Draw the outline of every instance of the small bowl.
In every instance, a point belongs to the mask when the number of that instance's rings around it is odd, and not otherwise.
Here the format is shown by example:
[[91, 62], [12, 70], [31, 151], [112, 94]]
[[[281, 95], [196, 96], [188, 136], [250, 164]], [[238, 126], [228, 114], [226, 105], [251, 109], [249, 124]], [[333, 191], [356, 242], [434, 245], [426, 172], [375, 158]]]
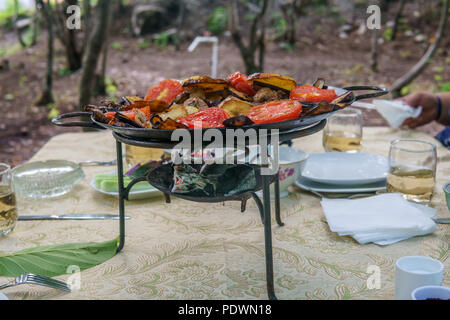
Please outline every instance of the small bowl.
[[448, 210], [450, 210], [450, 181], [445, 184], [444, 183], [443, 189], [446, 197], [446, 201]]
[[[305, 152], [299, 149], [283, 146], [279, 146], [279, 179], [280, 199], [289, 195], [288, 187], [293, 184], [294, 184], [297, 179], [304, 168], [309, 155]], [[274, 198], [274, 184], [271, 184], [270, 189], [271, 194], [271, 198]], [[260, 196], [262, 196], [262, 192], [256, 193]]]
[[450, 300], [450, 288], [442, 286], [421, 286], [423, 287], [416, 288], [411, 294], [412, 300]]
[[32, 162], [16, 167], [12, 170], [14, 187], [16, 193], [25, 197], [40, 199], [60, 196], [67, 193], [79, 182], [85, 177], [84, 173], [79, 164], [70, 161], [62, 160], [50, 160], [46, 161]]

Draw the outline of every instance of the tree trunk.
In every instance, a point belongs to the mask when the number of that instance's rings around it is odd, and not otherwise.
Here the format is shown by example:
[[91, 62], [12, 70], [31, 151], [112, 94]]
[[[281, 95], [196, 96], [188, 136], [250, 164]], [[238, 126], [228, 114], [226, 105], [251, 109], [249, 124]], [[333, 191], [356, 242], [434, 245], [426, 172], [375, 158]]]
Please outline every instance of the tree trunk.
[[373, 72], [377, 72], [378, 70], [378, 30], [374, 29], [375, 30], [371, 30], [372, 34], [371, 47], [371, 58], [370, 67]]
[[423, 72], [428, 65], [431, 59], [434, 55], [438, 48], [444, 33], [448, 15], [449, 0], [445, 0], [442, 6], [440, 23], [435, 37], [435, 42], [430, 45], [428, 49], [424, 55], [414, 67], [408, 72], [396, 81], [395, 81], [390, 90], [394, 98], [401, 96], [401, 89], [409, 84], [418, 76]]
[[[101, 66], [100, 73], [96, 75], [96, 84], [95, 93], [98, 95], [105, 95], [106, 93], [106, 85], [105, 81], [106, 75], [107, 60], [109, 44], [108, 43], [109, 36], [109, 32], [106, 32], [104, 39], [102, 58], [102, 64]], [[109, 13], [110, 16], [108, 18], [106, 30], [109, 30], [110, 23], [113, 9], [112, 11], [112, 8]]]
[[186, 10], [184, 0], [180, 0], [179, 3], [179, 14], [178, 18], [176, 36], [176, 40], [175, 47], [176, 51], [180, 51], [180, 45], [183, 41], [184, 37], [184, 33], [185, 15]]
[[110, 0], [99, 0], [97, 7], [97, 15], [95, 20], [97, 23], [88, 44], [86, 55], [83, 65], [83, 70], [80, 85], [80, 90], [79, 107], [84, 108], [90, 101], [94, 85], [94, 77], [100, 55], [107, 35], [109, 20], [111, 9]]
[[392, 41], [394, 41], [396, 37], [400, 18], [401, 18], [405, 3], [405, 0], [400, 0], [399, 5], [394, 18], [394, 24], [392, 30], [391, 42]]
[[53, 74], [54, 48], [54, 41], [53, 22], [52, 11], [48, 4], [40, 0], [40, 5], [44, 13], [47, 22], [48, 36], [48, 43], [47, 64], [47, 68], [46, 85], [39, 99], [36, 103], [36, 105], [41, 106], [45, 106], [49, 104], [54, 102], [53, 93], [52, 94]]
[[83, 6], [85, 15], [84, 16], [84, 28], [85, 30], [83, 46], [82, 51], [83, 55], [86, 51], [87, 45], [89, 40], [91, 27], [91, 7], [90, 0], [83, 0]]
[[19, 15], [19, 4], [18, 0], [14, 0], [14, 16], [13, 20], [14, 28], [15, 31], [20, 44], [24, 48], [28, 47], [27, 46], [22, 36], [22, 31], [18, 28], [17, 24]]
[[[263, 0], [259, 1], [260, 5], [258, 13], [251, 20], [248, 46], [245, 45], [242, 39], [241, 29], [238, 25], [238, 12], [236, 0], [230, 0], [228, 4], [229, 20], [229, 28], [234, 42], [239, 49], [246, 69], [246, 73], [249, 74], [263, 71], [264, 64], [265, 44], [265, 19], [267, 8], [269, 4], [269, 0]], [[258, 63], [255, 62], [255, 55], [259, 49]], [[258, 35], [258, 25], [260, 30]]]

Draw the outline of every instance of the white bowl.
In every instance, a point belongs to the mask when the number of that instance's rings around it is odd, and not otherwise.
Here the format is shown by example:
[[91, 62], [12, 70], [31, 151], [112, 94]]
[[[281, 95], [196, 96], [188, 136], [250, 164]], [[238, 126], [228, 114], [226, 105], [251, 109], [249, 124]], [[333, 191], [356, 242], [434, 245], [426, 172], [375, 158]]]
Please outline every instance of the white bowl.
[[[279, 179], [280, 199], [289, 195], [288, 187], [296, 182], [297, 179], [300, 175], [305, 165], [309, 155], [305, 152], [299, 149], [294, 148], [285, 146], [279, 146]], [[274, 184], [271, 184], [270, 188], [271, 198], [274, 198]], [[262, 192], [256, 193], [260, 196], [262, 196]]]
[[450, 288], [442, 286], [424, 286], [422, 287], [417, 288], [412, 292], [411, 296], [413, 300], [425, 300], [430, 299], [435, 300], [439, 299], [440, 300], [450, 300]]

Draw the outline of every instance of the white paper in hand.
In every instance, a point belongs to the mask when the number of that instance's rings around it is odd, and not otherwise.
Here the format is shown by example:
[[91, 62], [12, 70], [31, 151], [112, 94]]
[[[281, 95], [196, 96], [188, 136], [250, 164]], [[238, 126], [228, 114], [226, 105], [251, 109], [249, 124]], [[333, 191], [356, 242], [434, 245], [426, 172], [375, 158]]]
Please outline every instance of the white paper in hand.
[[372, 242], [381, 245], [385, 245], [390, 244], [416, 236], [423, 235], [433, 232], [438, 228], [431, 218], [436, 215], [436, 210], [432, 208], [422, 205], [413, 204], [404, 199], [400, 194], [394, 193], [389, 193], [367, 198], [354, 200], [338, 199], [328, 199], [324, 198], [321, 203], [331, 231], [336, 232], [341, 236], [350, 235], [361, 244]]
[[396, 128], [400, 127], [405, 120], [409, 118], [416, 118], [420, 115], [422, 111], [422, 107], [414, 108], [405, 104], [401, 101], [396, 101], [376, 99], [372, 102], [374, 103], [376, 109], [389, 124], [391, 127]]

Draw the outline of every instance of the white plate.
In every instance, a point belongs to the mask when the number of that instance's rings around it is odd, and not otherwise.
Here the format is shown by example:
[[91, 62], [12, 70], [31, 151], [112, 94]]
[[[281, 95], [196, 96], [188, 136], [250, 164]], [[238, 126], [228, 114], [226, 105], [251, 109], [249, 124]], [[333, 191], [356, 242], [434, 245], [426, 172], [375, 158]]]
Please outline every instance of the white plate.
[[386, 189], [386, 181], [377, 182], [372, 184], [361, 185], [357, 185], [349, 186], [350, 185], [343, 186], [329, 185], [315, 182], [307, 179], [303, 177], [299, 177], [299, 178], [295, 183], [295, 185], [302, 189], [312, 191], [327, 193], [358, 193], [373, 192]]
[[[136, 200], [145, 199], [162, 196], [164, 194], [152, 186], [150, 184], [148, 190], [135, 191], [131, 190], [129, 194], [129, 200]], [[92, 188], [101, 193], [107, 195], [114, 196], [118, 198], [120, 193], [116, 192], [106, 192], [100, 189], [99, 189], [95, 186], [94, 179], [92, 179], [90, 184]]]
[[385, 157], [375, 154], [357, 153], [327, 152], [323, 153], [310, 154], [305, 166], [301, 174], [305, 178], [317, 182], [336, 185], [360, 185], [384, 181], [388, 175], [389, 167], [388, 161]]
[[7, 296], [0, 292], [0, 300], [9, 300]]

